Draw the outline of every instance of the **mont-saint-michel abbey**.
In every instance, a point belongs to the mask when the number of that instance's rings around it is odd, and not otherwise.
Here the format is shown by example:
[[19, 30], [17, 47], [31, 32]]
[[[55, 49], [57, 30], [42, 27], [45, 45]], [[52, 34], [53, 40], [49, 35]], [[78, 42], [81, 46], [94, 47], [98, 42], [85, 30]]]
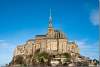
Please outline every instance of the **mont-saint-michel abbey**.
[[52, 18], [51, 14], [50, 14], [48, 26], [48, 30], [47, 33], [46, 33], [42, 35], [36, 35], [34, 39], [29, 39], [25, 44], [17, 46], [16, 50], [15, 48], [14, 56], [21, 55], [29, 55], [33, 54], [33, 56], [36, 50], [40, 50], [40, 52], [46, 52], [53, 55], [64, 53], [75, 53], [79, 54], [79, 50], [78, 45], [74, 42], [69, 42], [68, 39], [64, 33], [60, 30], [58, 30], [54, 29], [53, 24]]
[[27, 42], [21, 45], [19, 45], [15, 48], [12, 60], [9, 64], [9, 66], [14, 67], [14, 65], [18, 65], [18, 64], [22, 65], [26, 65], [26, 66], [27, 67], [27, 65], [41, 64], [51, 65], [55, 65], [53, 66], [61, 64], [64, 65], [64, 64], [68, 66], [88, 66], [92, 64], [93, 65], [96, 63], [89, 60], [92, 60], [88, 57], [83, 56], [80, 54], [80, 50], [77, 43], [75, 42], [77, 41], [71, 41], [71, 43], [68, 39], [68, 38], [62, 30], [58, 30], [54, 29], [53, 24], [53, 19], [51, 15], [51, 11], [50, 9], [50, 14], [49, 21], [47, 21], [48, 25], [48, 29], [47, 33], [45, 33], [41, 35], [36, 35], [35, 38], [30, 39], [26, 41]]

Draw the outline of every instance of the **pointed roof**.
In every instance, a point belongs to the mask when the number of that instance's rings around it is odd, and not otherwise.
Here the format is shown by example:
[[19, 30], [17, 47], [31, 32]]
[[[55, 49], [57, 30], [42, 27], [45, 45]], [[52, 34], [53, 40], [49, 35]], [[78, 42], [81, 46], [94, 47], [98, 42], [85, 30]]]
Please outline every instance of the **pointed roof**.
[[50, 12], [49, 23], [49, 27], [52, 28], [52, 18], [51, 13], [51, 9], [50, 7]]
[[51, 7], [50, 9], [50, 15], [49, 20], [52, 20], [51, 11]]

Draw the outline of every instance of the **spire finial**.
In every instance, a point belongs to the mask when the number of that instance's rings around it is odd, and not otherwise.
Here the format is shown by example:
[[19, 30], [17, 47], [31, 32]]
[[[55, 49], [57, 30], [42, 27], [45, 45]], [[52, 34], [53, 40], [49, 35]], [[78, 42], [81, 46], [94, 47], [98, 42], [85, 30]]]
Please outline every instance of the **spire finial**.
[[60, 17], [60, 29], [62, 32], [62, 19]]
[[50, 19], [52, 19], [51, 14], [51, 7], [50, 10]]
[[50, 12], [49, 23], [49, 27], [52, 27], [52, 18], [51, 13], [51, 9], [50, 7]]

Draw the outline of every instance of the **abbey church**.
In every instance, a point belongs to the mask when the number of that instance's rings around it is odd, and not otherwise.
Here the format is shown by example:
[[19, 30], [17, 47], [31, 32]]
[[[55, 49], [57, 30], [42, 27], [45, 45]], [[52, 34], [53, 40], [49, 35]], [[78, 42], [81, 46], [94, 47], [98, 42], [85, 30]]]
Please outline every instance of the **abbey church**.
[[46, 33], [42, 35], [36, 35], [34, 39], [29, 39], [25, 44], [17, 46], [17, 48], [15, 48], [14, 55], [14, 56], [21, 55], [34, 55], [37, 50], [40, 50], [40, 52], [46, 52], [50, 54], [57, 55], [55, 54], [68, 53], [75, 53], [79, 54], [79, 50], [78, 45], [74, 42], [69, 42], [68, 39], [61, 30], [58, 30], [54, 29], [53, 24], [51, 13], [51, 12], [50, 10], [50, 15], [49, 20], [48, 29], [47, 33]]

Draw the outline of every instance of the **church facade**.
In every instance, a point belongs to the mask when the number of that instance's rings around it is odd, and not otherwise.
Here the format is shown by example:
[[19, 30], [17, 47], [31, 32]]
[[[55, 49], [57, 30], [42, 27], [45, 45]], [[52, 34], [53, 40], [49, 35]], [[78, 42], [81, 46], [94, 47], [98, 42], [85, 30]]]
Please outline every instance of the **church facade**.
[[44, 35], [36, 35], [34, 39], [30, 39], [24, 44], [16, 47], [14, 52], [14, 56], [21, 55], [34, 55], [34, 53], [38, 50], [40, 50], [40, 52], [46, 52], [50, 54], [57, 55], [55, 54], [68, 53], [78, 53], [79, 55], [79, 50], [78, 45], [74, 42], [69, 42], [67, 37], [65, 35], [61, 30], [55, 30], [53, 26], [53, 23], [51, 13], [49, 19], [48, 32]]

